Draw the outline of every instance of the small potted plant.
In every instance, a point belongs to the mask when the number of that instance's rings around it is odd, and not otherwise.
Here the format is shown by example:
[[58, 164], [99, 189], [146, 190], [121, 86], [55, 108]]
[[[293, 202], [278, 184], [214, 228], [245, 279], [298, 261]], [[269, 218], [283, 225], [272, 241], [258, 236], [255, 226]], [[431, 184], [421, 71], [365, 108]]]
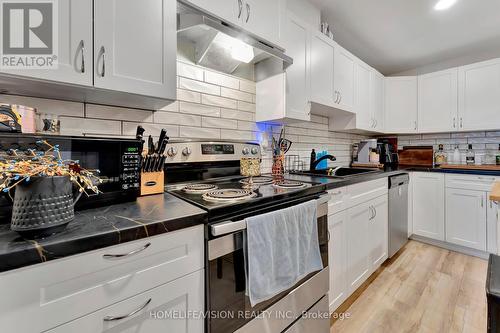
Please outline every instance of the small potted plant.
[[[10, 150], [10, 156], [0, 161], [0, 190], [10, 197], [13, 201], [13, 206], [11, 224], [11, 229], [20, 233], [23, 237], [30, 238], [43, 237], [62, 230], [74, 219], [74, 205], [82, 194], [89, 195], [89, 191], [98, 195], [99, 191], [97, 186], [101, 181], [98, 176], [99, 170], [86, 170], [80, 167], [78, 161], [68, 160], [63, 160], [58, 145], [52, 146], [47, 141], [41, 140], [36, 143], [48, 147], [44, 152], [37, 152], [30, 150], [28, 156], [21, 156], [14, 150]], [[74, 186], [78, 191], [72, 191]], [[14, 191], [14, 198], [11, 197]], [[73, 193], [76, 192], [76, 199]]]

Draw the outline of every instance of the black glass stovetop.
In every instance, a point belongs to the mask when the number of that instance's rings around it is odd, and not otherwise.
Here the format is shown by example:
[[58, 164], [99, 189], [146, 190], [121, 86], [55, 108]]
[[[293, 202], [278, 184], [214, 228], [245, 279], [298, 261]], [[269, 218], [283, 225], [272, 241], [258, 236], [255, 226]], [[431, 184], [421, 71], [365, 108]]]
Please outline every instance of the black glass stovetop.
[[[249, 191], [254, 192], [254, 196], [248, 199], [241, 200], [220, 202], [208, 201], [204, 199], [202, 193], [198, 194], [188, 193], [182, 189], [188, 184], [181, 184], [169, 187], [168, 192], [197, 206], [208, 211], [209, 215], [209, 220], [241, 214], [250, 210], [256, 210], [275, 205], [281, 205], [285, 202], [298, 200], [302, 198], [307, 199], [317, 196], [326, 191], [326, 187], [322, 184], [301, 182], [303, 186], [296, 188], [285, 188], [277, 186], [274, 184], [259, 184], [260, 177], [256, 177], [253, 189]], [[211, 184], [215, 185], [220, 189], [245, 189], [245, 184], [240, 181], [247, 177], [233, 177], [229, 178], [220, 178], [189, 184]], [[285, 178], [285, 186], [287, 181]]]

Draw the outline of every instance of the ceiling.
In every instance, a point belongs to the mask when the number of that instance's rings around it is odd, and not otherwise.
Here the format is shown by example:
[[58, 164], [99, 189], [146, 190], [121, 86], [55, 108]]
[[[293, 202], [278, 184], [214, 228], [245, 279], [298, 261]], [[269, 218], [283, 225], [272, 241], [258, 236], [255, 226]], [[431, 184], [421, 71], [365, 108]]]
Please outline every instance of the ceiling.
[[389, 75], [433, 64], [460, 58], [477, 59], [500, 56], [500, 0], [458, 0], [454, 6], [444, 11], [436, 11], [432, 9], [438, 0], [308, 0], [322, 10], [323, 19], [328, 21], [333, 29], [334, 37], [337, 42], [360, 58], [386, 75]]

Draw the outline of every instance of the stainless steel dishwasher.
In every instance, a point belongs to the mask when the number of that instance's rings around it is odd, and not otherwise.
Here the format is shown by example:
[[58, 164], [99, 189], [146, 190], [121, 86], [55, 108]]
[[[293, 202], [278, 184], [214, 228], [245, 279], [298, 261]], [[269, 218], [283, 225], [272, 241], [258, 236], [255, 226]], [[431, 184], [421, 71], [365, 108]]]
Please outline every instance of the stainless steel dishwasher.
[[388, 246], [389, 250], [389, 259], [393, 256], [405, 245], [408, 240], [408, 198], [409, 174], [402, 174], [390, 177], [389, 178], [389, 242]]

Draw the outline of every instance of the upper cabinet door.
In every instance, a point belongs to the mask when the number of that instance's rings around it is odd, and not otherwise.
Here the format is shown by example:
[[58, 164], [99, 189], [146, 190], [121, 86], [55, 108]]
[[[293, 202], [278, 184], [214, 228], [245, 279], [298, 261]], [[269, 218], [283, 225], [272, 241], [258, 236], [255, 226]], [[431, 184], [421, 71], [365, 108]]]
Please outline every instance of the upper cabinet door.
[[370, 76], [371, 68], [367, 65], [363, 63], [357, 62], [355, 65], [355, 104], [354, 111], [356, 114], [356, 128], [366, 130], [372, 131], [375, 123], [372, 116], [371, 112], [370, 97]]
[[354, 106], [354, 92], [355, 88], [354, 81], [354, 71], [356, 59], [353, 55], [343, 48], [336, 44], [334, 62], [335, 66], [334, 75], [334, 85], [338, 96], [336, 104], [338, 108], [348, 111], [353, 112]]
[[[268, 41], [278, 46], [280, 42], [280, 21], [282, 18], [283, 8], [282, 0], [275, 0], [271, 1], [267, 0], [246, 0], [244, 3], [244, 7], [242, 16], [242, 20], [244, 28], [255, 35]], [[213, 0], [210, 2], [219, 2]]]
[[370, 73], [370, 113], [373, 119], [373, 129], [378, 132], [383, 132], [385, 128], [385, 121], [384, 98], [384, 92], [385, 84], [383, 75], [375, 70], [372, 69]]
[[385, 79], [385, 131], [388, 133], [413, 133], [417, 131], [417, 77], [409, 76], [411, 77], [389, 77]]
[[287, 118], [291, 118], [301, 120], [310, 120], [310, 107], [309, 98], [310, 84], [309, 75], [309, 61], [310, 43], [308, 25], [293, 14], [288, 13], [285, 24], [284, 39], [285, 47], [289, 56], [293, 58], [293, 64], [286, 69], [286, 112]]
[[488, 61], [461, 67], [459, 69], [459, 122], [460, 130], [481, 130], [496, 129], [500, 128], [500, 59]]
[[94, 83], [96, 87], [167, 99], [176, 99], [176, 2], [169, 0], [101, 0], [94, 2], [95, 29], [94, 34]]
[[434, 132], [458, 130], [459, 122], [457, 118], [458, 106], [458, 68], [437, 72], [419, 76], [418, 81], [418, 125], [419, 132]]
[[334, 106], [336, 97], [334, 85], [334, 61], [335, 45], [333, 41], [319, 32], [313, 32], [311, 39], [311, 101], [320, 104], [328, 106]]
[[92, 39], [92, 0], [58, 0], [58, 69], [20, 70], [2, 70], [2, 72], [16, 75], [67, 83], [88, 86], [92, 86], [92, 52], [93, 48]]
[[245, 14], [244, 11], [244, 0], [216, 0], [218, 1], [210, 0], [183, 0], [189, 3], [229, 23], [239, 26], [241, 25], [241, 21]]

